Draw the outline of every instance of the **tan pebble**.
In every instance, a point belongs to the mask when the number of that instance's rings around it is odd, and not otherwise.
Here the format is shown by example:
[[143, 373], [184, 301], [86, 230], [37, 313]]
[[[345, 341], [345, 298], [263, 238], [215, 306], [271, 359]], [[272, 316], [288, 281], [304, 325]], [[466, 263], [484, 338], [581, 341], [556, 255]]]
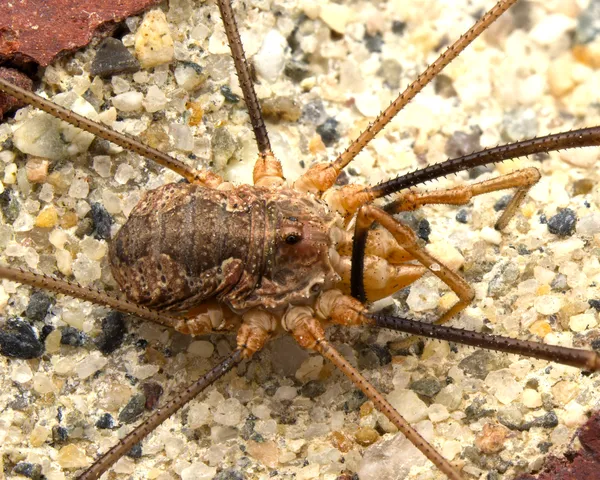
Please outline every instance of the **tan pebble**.
[[334, 431], [331, 435], [331, 442], [334, 447], [342, 453], [346, 453], [351, 450], [353, 443], [351, 439], [343, 433], [338, 431]]
[[597, 40], [588, 44], [578, 45], [575, 46], [572, 51], [574, 57], [580, 62], [593, 68], [600, 68], [600, 42]]
[[135, 53], [143, 68], [150, 68], [159, 65], [171, 62], [174, 56], [174, 43], [170, 33], [166, 16], [162, 10], [152, 10], [145, 15], [141, 24], [136, 33], [135, 40]]
[[61, 334], [59, 330], [54, 330], [45, 338], [45, 346], [46, 352], [52, 354], [57, 352], [60, 350], [61, 340]]
[[279, 451], [275, 442], [274, 441], [260, 442], [261, 443], [250, 440], [246, 444], [248, 453], [253, 457], [258, 460], [264, 465], [271, 468], [277, 467], [279, 460]]
[[189, 118], [189, 126], [197, 126], [201, 124], [204, 113], [203, 109], [199, 102], [189, 102], [185, 105], [187, 109], [190, 110], [191, 114]]
[[46, 182], [48, 174], [49, 161], [45, 159], [36, 157], [32, 157], [27, 161], [26, 168], [26, 172], [27, 180], [32, 183], [42, 183]]
[[483, 453], [488, 454], [500, 452], [504, 447], [504, 443], [508, 433], [508, 429], [500, 425], [485, 424], [482, 431], [476, 436], [475, 443], [476, 447]]
[[373, 410], [374, 407], [372, 402], [371, 401], [367, 401], [360, 406], [360, 417], [363, 418], [371, 414]]
[[53, 205], [49, 205], [40, 212], [36, 218], [35, 223], [36, 226], [42, 228], [52, 228], [57, 224], [58, 220], [58, 214]]
[[320, 135], [314, 135], [309, 142], [309, 149], [310, 151], [313, 155], [318, 153], [323, 152], [326, 150], [325, 144], [324, 144]]
[[71, 228], [77, 225], [78, 218], [76, 214], [73, 212], [67, 212], [61, 217], [60, 222], [60, 226], [65, 229]]
[[60, 466], [65, 469], [73, 469], [82, 468], [88, 466], [91, 461], [86, 455], [84, 451], [75, 445], [71, 445], [63, 446], [59, 451], [57, 457], [57, 461]]
[[49, 438], [51, 431], [49, 428], [40, 425], [36, 425], [31, 432], [30, 437], [30, 442], [31, 446], [35, 447], [39, 447]]
[[55, 171], [48, 175], [47, 182], [52, 185], [55, 189], [55, 193], [60, 195], [61, 194], [65, 194], [68, 190], [70, 186], [70, 182], [69, 179], [60, 173]]
[[551, 289], [550, 285], [546, 284], [539, 286], [536, 291], [536, 295], [546, 295], [550, 294], [551, 290]]
[[570, 73], [572, 69], [574, 61], [572, 55], [568, 54], [560, 57], [552, 62], [548, 70], [548, 82], [551, 94], [556, 98], [560, 98], [572, 90], [577, 84]]
[[575, 398], [578, 394], [580, 389], [578, 385], [574, 382], [565, 381], [561, 381], [552, 386], [551, 391], [553, 396], [556, 401], [563, 405], [568, 403]]
[[379, 438], [379, 434], [376, 430], [371, 427], [362, 427], [357, 430], [355, 434], [354, 434], [356, 442], [362, 446], [368, 446], [376, 442]]

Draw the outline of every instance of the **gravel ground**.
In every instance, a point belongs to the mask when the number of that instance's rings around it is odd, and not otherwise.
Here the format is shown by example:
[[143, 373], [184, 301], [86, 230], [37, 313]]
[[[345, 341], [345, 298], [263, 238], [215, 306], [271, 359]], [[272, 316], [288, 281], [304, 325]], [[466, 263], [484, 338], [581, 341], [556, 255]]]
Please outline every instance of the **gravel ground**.
[[[123, 321], [102, 308], [61, 297], [52, 301], [44, 294], [3, 280], [0, 286], [0, 307], [5, 320], [1, 336], [10, 339], [19, 324], [24, 339], [31, 323], [30, 351], [42, 350], [39, 336], [44, 336], [45, 353], [32, 361], [0, 357], [0, 457], [6, 478], [75, 478], [78, 471], [123, 436], [162, 388], [161, 398], [205, 372], [233, 348], [233, 337], [215, 336], [193, 339], [134, 319]], [[196, 479], [329, 479], [358, 477], [362, 479], [443, 479], [328, 363], [297, 348], [291, 339], [282, 336], [164, 424], [105, 478]], [[449, 43], [466, 30], [494, 2], [418, 0], [334, 3], [254, 0], [234, 3], [248, 56], [253, 58], [274, 151], [282, 161], [287, 178], [294, 179], [312, 162], [334, 157]], [[504, 191], [479, 197], [464, 207], [431, 206], [404, 218], [442, 259], [459, 267], [477, 293], [474, 303], [452, 323], [459, 327], [589, 349], [600, 345], [597, 325], [600, 306], [600, 196], [595, 149], [580, 149], [522, 159], [441, 180], [427, 188], [455, 186], [476, 177], [478, 181], [528, 166], [537, 166], [543, 174], [506, 230], [500, 234], [491, 228], [506, 197]], [[566, 0], [520, 3], [439, 76], [352, 164], [343, 180], [371, 184], [459, 154], [528, 137], [600, 124], [598, 97], [600, 43], [595, 40], [598, 2]], [[568, 367], [436, 342], [418, 343], [407, 352], [394, 333], [365, 329], [331, 329], [330, 339], [447, 458], [463, 468], [466, 478], [505, 479], [540, 468], [546, 454], [564, 452], [577, 428], [600, 403], [599, 378]], [[175, 61], [102, 80], [89, 74], [97, 49], [93, 46], [47, 68], [38, 92], [83, 111], [101, 110], [100, 119], [194, 165], [210, 166], [234, 182], [249, 182], [256, 151], [215, 4], [180, 0], [164, 6], [166, 20], [159, 15], [129, 19], [123, 42], [133, 53], [136, 33], [169, 22]], [[106, 240], [123, 222], [143, 192], [179, 178], [117, 148], [73, 134], [25, 107], [0, 128], [1, 230], [2, 262], [50, 274], [56, 273], [103, 290], [115, 290], [106, 259]], [[432, 320], [453, 299], [445, 286], [428, 276], [378, 306]], [[153, 36], [136, 54], [146, 64], [169, 50]]]

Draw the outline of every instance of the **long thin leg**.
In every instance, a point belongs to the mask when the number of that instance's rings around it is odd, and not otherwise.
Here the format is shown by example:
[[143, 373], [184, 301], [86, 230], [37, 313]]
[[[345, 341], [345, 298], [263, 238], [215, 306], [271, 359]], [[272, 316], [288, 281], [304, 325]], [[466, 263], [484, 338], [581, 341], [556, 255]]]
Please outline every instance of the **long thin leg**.
[[361, 303], [351, 297], [344, 295], [338, 290], [330, 290], [321, 294], [317, 301], [316, 310], [319, 318], [344, 326], [371, 325], [420, 336], [459, 343], [485, 349], [493, 350], [546, 360], [580, 368], [589, 371], [600, 371], [600, 354], [592, 351], [549, 345], [540, 342], [528, 341], [470, 331], [451, 327], [443, 326], [397, 317], [380, 313], [368, 313]]
[[198, 183], [212, 188], [220, 184], [222, 180], [220, 176], [207, 170], [195, 170], [182, 162], [160, 151], [150, 147], [127, 135], [122, 134], [53, 103], [33, 93], [12, 84], [0, 77], [0, 91], [12, 96], [59, 119], [93, 134], [154, 161], [159, 164], [181, 175], [191, 183]]
[[104, 305], [120, 312], [133, 315], [145, 320], [167, 326], [179, 331], [196, 335], [210, 333], [211, 329], [210, 322], [204, 323], [196, 322], [192, 319], [173, 316], [149, 309], [131, 302], [123, 298], [113, 296], [88, 287], [83, 287], [77, 284], [16, 268], [0, 266], [0, 277], [9, 280], [41, 289], [48, 290], [73, 297], [100, 305]]
[[237, 335], [237, 349], [233, 352], [219, 364], [193, 383], [178, 393], [168, 402], [154, 413], [100, 458], [81, 475], [77, 480], [96, 480], [135, 445], [157, 428], [167, 419], [196, 397], [201, 392], [231, 370], [243, 360], [249, 358], [257, 351], [261, 349], [275, 328], [276, 319], [269, 314], [256, 310], [252, 310], [244, 315], [244, 321]]
[[349, 218], [363, 205], [369, 202], [436, 179], [477, 167], [535, 154], [572, 148], [600, 146], [600, 127], [596, 126], [536, 138], [491, 148], [452, 159], [425, 167], [370, 187], [359, 187], [355, 185], [348, 185], [336, 190], [330, 190], [325, 198], [330, 207]]
[[400, 111], [455, 58], [474, 40], [518, 0], [499, 0], [495, 6], [484, 15], [464, 34], [445, 51], [381, 113], [369, 127], [364, 131], [351, 144], [335, 161], [328, 164], [315, 165], [296, 181], [295, 187], [300, 190], [321, 193], [330, 188], [334, 183], [341, 171], [392, 119]]
[[95, 480], [100, 478], [112, 465], [126, 454], [135, 445], [142, 440], [159, 426], [167, 419], [197, 396], [201, 392], [231, 370], [242, 361], [244, 357], [242, 349], [237, 349], [204, 375], [183, 390], [179, 392], [168, 402], [157, 410], [141, 424], [108, 451], [82, 474], [78, 478], [78, 480]]
[[373, 402], [376, 408], [388, 418], [409, 441], [418, 449], [450, 479], [459, 480], [463, 478], [458, 471], [427, 442], [363, 376], [324, 338], [324, 332], [319, 322], [312, 317], [312, 311], [306, 307], [296, 307], [286, 314], [283, 321], [285, 326], [292, 334], [299, 344], [305, 348], [315, 350], [329, 360], [345, 375]]
[[456, 328], [432, 324], [377, 313], [364, 315], [373, 321], [376, 326], [421, 336], [454, 342], [486, 349], [493, 350], [546, 360], [580, 368], [587, 371], [600, 371], [600, 356], [597, 352], [558, 346], [549, 345], [539, 342], [519, 340], [507, 337], [486, 334], [464, 330]]
[[459, 297], [459, 301], [441, 316], [435, 323], [444, 323], [470, 304], [474, 296], [474, 291], [464, 279], [437, 260], [418, 245], [413, 231], [396, 220], [392, 216], [381, 209], [372, 205], [365, 205], [359, 211], [356, 223], [354, 237], [354, 245], [352, 257], [351, 288], [352, 296], [365, 303], [366, 297], [364, 285], [364, 250], [369, 230], [375, 221], [391, 233], [402, 248], [406, 250], [410, 255], [449, 286]]
[[239, 81], [250, 118], [252, 127], [256, 140], [259, 152], [259, 157], [254, 168], [253, 177], [255, 185], [266, 186], [283, 183], [284, 176], [280, 162], [273, 155], [268, 135], [257, 96], [254, 87], [236, 22], [231, 6], [231, 0], [218, 0], [218, 4]]
[[385, 206], [385, 211], [392, 214], [404, 211], [412, 211], [424, 205], [433, 204], [463, 205], [469, 202], [475, 196], [500, 190], [513, 188], [517, 189], [510, 201], [495, 225], [498, 230], [505, 228], [509, 221], [514, 215], [518, 207], [531, 187], [542, 177], [536, 168], [528, 168], [513, 172], [509, 174], [471, 185], [461, 186], [446, 190], [417, 193], [410, 192], [402, 195], [392, 202]]

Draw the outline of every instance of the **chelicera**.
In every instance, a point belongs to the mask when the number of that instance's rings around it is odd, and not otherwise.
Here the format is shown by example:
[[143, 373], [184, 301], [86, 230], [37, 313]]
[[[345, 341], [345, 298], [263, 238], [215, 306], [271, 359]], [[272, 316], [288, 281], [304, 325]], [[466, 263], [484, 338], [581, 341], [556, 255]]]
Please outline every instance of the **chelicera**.
[[[109, 257], [113, 276], [128, 299], [111, 296], [56, 279], [9, 267], [0, 267], [3, 278], [91, 301], [195, 336], [216, 332], [237, 332], [237, 348], [219, 364], [167, 403], [101, 457], [78, 478], [98, 478], [142, 439], [195, 396], [246, 359], [262, 349], [268, 339], [283, 329], [291, 334], [301, 346], [319, 352], [349, 378], [397, 428], [449, 478], [463, 478], [459, 467], [450, 463], [414, 430], [359, 372], [339, 354], [325, 336], [324, 326], [332, 323], [343, 327], [367, 325], [545, 359], [593, 371], [600, 369], [600, 358], [593, 352], [466, 331], [442, 325], [465, 309], [474, 298], [473, 289], [458, 275], [420, 246], [413, 231], [392, 216], [430, 204], [466, 204], [476, 195], [506, 189], [517, 189], [496, 224], [497, 229], [505, 228], [529, 190], [541, 178], [537, 168], [528, 168], [468, 186], [429, 192], [416, 192], [408, 189], [452, 173], [521, 156], [600, 143], [600, 128], [594, 127], [517, 142], [448, 160], [373, 186], [354, 185], [334, 186], [342, 171], [385, 125], [456, 56], [516, 1], [500, 1], [405, 90], [341, 155], [331, 162], [315, 164], [295, 181], [288, 183], [280, 163], [273, 154], [229, 1], [218, 1], [259, 152], [253, 173], [254, 185], [235, 186], [207, 169], [193, 169], [189, 165], [98, 125], [2, 81], [2, 91], [125, 148], [141, 154], [183, 176], [189, 183], [171, 183], [148, 192], [110, 243]], [[417, 280], [428, 271], [439, 278], [456, 294], [456, 301], [431, 325], [390, 315], [369, 312], [368, 302], [384, 298]], [[388, 204], [377, 202], [390, 197]]]

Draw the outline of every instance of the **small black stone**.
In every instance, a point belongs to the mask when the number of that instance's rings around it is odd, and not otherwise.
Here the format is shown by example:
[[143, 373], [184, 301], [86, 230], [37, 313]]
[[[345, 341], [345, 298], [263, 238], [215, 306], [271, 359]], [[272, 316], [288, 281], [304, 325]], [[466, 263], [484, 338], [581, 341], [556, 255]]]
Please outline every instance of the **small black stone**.
[[118, 418], [121, 423], [127, 424], [132, 423], [138, 419], [142, 414], [145, 408], [146, 399], [145, 395], [141, 394], [135, 394], [130, 400], [127, 405], [123, 408], [119, 414]]
[[227, 102], [233, 103], [237, 103], [240, 101], [240, 97], [232, 92], [230, 87], [228, 85], [224, 85], [220, 87], [220, 91], [221, 93], [224, 97]]
[[455, 218], [457, 222], [465, 224], [468, 223], [469, 214], [468, 210], [464, 209], [460, 209], [457, 213]]
[[284, 70], [284, 74], [294, 81], [298, 83], [308, 77], [311, 73], [307, 63], [300, 61], [295, 60], [291, 60], [286, 63]]
[[365, 33], [364, 38], [365, 43], [366, 47], [370, 52], [374, 53], [378, 53], [382, 51], [382, 46], [384, 42], [381, 33], [378, 32], [373, 35], [368, 34], [370, 33]]
[[503, 195], [494, 205], [494, 210], [498, 212], [502, 210], [507, 209], [506, 208], [512, 197], [512, 195]]
[[431, 227], [429, 221], [425, 219], [421, 219], [418, 224], [417, 233], [418, 237], [425, 241], [425, 242], [429, 242], [429, 236], [431, 233]]
[[54, 299], [42, 291], [35, 291], [31, 294], [27, 308], [25, 313], [26, 317], [32, 321], [43, 321], [50, 307], [54, 303]]
[[565, 208], [549, 219], [547, 223], [548, 230], [552, 233], [561, 236], [571, 236], [575, 231], [577, 220], [575, 212], [569, 208]]
[[26, 477], [30, 478], [34, 480], [40, 480], [43, 478], [41, 465], [27, 462], [18, 462], [13, 469], [13, 473], [18, 475], [22, 475]]
[[537, 446], [541, 453], [547, 453], [552, 445], [554, 445], [550, 442], [540, 442]]
[[123, 313], [112, 311], [102, 321], [102, 331], [95, 341], [98, 348], [105, 355], [113, 352], [123, 344], [124, 337], [127, 332], [125, 325]]
[[600, 299], [590, 299], [589, 301], [588, 299], [588, 304], [597, 311], [599, 311], [600, 313]]
[[320, 135], [322, 140], [326, 146], [331, 146], [339, 140], [340, 136], [337, 130], [338, 122], [336, 119], [329, 117], [323, 124], [319, 125], [316, 129], [317, 133]]
[[92, 62], [90, 70], [91, 74], [103, 77], [108, 77], [123, 73], [132, 73], [136, 72], [140, 69], [140, 65], [138, 61], [121, 42], [117, 39], [109, 37], [104, 39], [100, 45], [96, 54]]
[[68, 431], [65, 427], [61, 426], [54, 426], [52, 429], [52, 438], [55, 443], [60, 444], [65, 443], [68, 439]]
[[246, 478], [243, 473], [237, 470], [232, 469], [228, 469], [218, 473], [214, 476], [212, 480], [245, 480]]
[[6, 189], [0, 195], [0, 208], [5, 218], [6, 223], [11, 224], [15, 221], [18, 216], [20, 212], [20, 205], [17, 198], [10, 189]]
[[106, 240], [110, 239], [110, 234], [111, 226], [114, 222], [113, 218], [101, 204], [97, 203], [91, 203], [91, 212], [92, 220], [94, 224], [94, 237], [97, 239], [102, 239]]
[[111, 414], [107, 413], [105, 413], [100, 416], [100, 418], [96, 421], [95, 426], [99, 429], [111, 429], [115, 427], [115, 424], [114, 419]]
[[137, 443], [132, 447], [126, 455], [127, 456], [134, 459], [141, 458], [142, 454], [142, 447], [141, 443]]
[[61, 329], [61, 345], [68, 345], [73, 347], [77, 347], [82, 346], [85, 342], [84, 334], [79, 330], [70, 326], [68, 326]]
[[392, 23], [392, 32], [397, 35], [402, 35], [404, 32], [406, 28], [406, 23], [402, 21], [394, 20]]
[[23, 359], [39, 358], [44, 352], [44, 345], [36, 335], [32, 326], [28, 323], [19, 318], [9, 320], [0, 332], [0, 353], [5, 356]]
[[440, 382], [436, 378], [432, 377], [426, 377], [416, 380], [410, 383], [409, 388], [419, 395], [430, 398], [435, 396], [441, 390], [442, 386]]
[[301, 387], [300, 392], [302, 396], [307, 397], [313, 399], [321, 395], [325, 392], [326, 388], [323, 382], [313, 380], [308, 382]]

